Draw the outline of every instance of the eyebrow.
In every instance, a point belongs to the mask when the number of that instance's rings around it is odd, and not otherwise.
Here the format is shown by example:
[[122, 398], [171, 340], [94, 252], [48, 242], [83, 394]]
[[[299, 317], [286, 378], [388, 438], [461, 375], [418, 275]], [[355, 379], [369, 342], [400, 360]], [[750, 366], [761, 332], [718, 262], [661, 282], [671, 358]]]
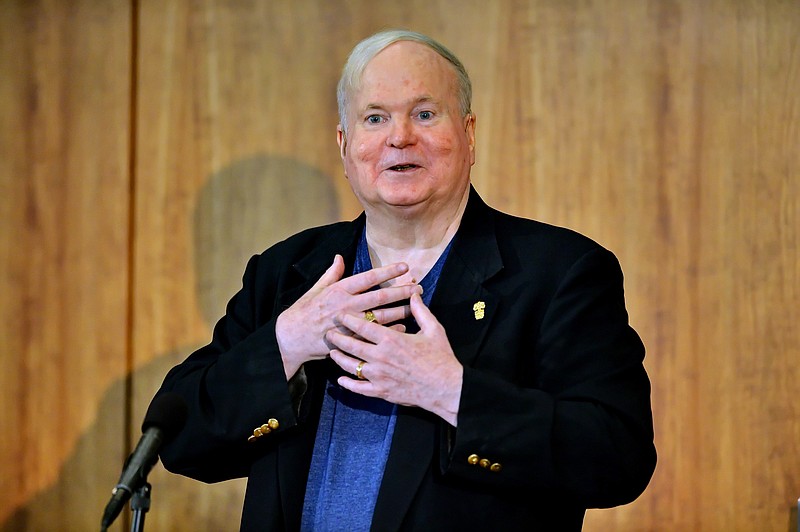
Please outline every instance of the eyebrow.
[[[439, 102], [431, 96], [423, 96], [418, 98], [409, 100], [401, 103], [401, 106], [409, 105], [409, 104], [413, 107], [425, 103], [431, 103], [438, 104]], [[387, 106], [377, 103], [369, 103], [364, 107], [364, 111], [375, 110], [382, 110]]]

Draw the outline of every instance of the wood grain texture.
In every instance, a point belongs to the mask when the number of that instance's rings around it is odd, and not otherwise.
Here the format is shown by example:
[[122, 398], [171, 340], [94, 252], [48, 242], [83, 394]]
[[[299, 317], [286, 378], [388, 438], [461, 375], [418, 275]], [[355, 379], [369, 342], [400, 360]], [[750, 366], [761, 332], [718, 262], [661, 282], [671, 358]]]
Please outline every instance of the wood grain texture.
[[4, 1], [0, 3], [0, 200], [0, 284], [0, 337], [3, 368], [0, 383], [0, 489], [0, 526], [5, 530], [87, 530], [97, 528], [101, 508], [112, 487], [125, 451], [125, 404], [122, 392], [105, 397], [112, 409], [101, 413], [99, 407], [113, 380], [125, 377], [128, 328], [128, 166], [131, 38], [128, 5], [120, 2], [77, 1], [73, 2]]
[[[800, 3], [786, 0], [505, 0], [494, 2], [439, 0], [379, 3], [365, 1], [143, 0], [136, 3], [137, 30], [132, 40], [129, 15], [135, 4], [84, 1], [69, 4], [0, 1], [0, 192], [2, 283], [2, 359], [11, 370], [0, 375], [0, 403], [10, 415], [0, 419], [0, 491], [12, 494], [0, 504], [0, 529], [41, 530], [38, 510], [56, 508], [70, 529], [81, 529], [80, 489], [104, 491], [114, 483], [123, 455], [120, 404], [130, 397], [130, 433], [135, 441], [147, 403], [169, 367], [207, 340], [250, 255], [304, 227], [355, 216], [360, 210], [343, 177], [335, 140], [335, 85], [346, 54], [359, 39], [386, 27], [409, 27], [439, 39], [463, 59], [473, 79], [478, 145], [473, 181], [488, 203], [509, 212], [577, 229], [616, 252], [624, 268], [631, 320], [647, 344], [660, 463], [648, 491], [632, 505], [588, 512], [585, 530], [786, 530], [800, 490], [800, 249], [800, 31]], [[237, 528], [244, 481], [209, 486], [168, 474], [159, 466], [152, 475], [154, 500], [147, 527], [156, 530], [229, 530]], [[40, 419], [54, 415], [56, 437], [39, 435]], [[135, 157], [130, 181], [124, 165], [128, 142]], [[126, 374], [125, 334], [131, 335], [131, 363]], [[136, 85], [130, 95], [128, 71], [135, 59]], [[130, 329], [118, 320], [131, 305]], [[128, 205], [134, 221], [128, 242]]]
[[[137, 370], [133, 376], [134, 418], [139, 419], [168, 368], [210, 338], [211, 327], [224, 311], [225, 302], [237, 290], [246, 261], [251, 255], [301, 229], [339, 219], [338, 191], [333, 177], [321, 170], [325, 160], [336, 161], [337, 151], [316, 148], [335, 145], [335, 103], [330, 83], [337, 69], [319, 47], [328, 45], [297, 37], [298, 26], [285, 22], [305, 20], [308, 31], [318, 31], [309, 5], [296, 7], [284, 2], [173, 2], [165, 9], [160, 2], [142, 2], [141, 15], [136, 211], [134, 352]], [[244, 482], [207, 486], [157, 470], [152, 479], [161, 488], [157, 506], [148, 518], [155, 528], [169, 528], [177, 520], [188, 529], [224, 530], [239, 522]]]

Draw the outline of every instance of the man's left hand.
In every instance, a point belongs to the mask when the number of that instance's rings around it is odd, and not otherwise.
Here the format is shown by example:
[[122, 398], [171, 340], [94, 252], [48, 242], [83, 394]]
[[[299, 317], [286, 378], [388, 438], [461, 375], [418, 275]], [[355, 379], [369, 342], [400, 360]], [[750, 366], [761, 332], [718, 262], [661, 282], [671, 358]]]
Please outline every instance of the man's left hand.
[[330, 352], [331, 358], [346, 372], [356, 375], [360, 363], [362, 379], [340, 377], [338, 381], [341, 386], [353, 392], [370, 397], [377, 397], [396, 404], [419, 407], [434, 413], [456, 427], [463, 375], [463, 368], [455, 356], [442, 326], [426, 306], [417, 293], [410, 298], [410, 310], [420, 329], [418, 333], [411, 334], [364, 319], [363, 315], [344, 314], [339, 317], [340, 325], [353, 332], [355, 337], [334, 329], [327, 331], [326, 339], [337, 348]]

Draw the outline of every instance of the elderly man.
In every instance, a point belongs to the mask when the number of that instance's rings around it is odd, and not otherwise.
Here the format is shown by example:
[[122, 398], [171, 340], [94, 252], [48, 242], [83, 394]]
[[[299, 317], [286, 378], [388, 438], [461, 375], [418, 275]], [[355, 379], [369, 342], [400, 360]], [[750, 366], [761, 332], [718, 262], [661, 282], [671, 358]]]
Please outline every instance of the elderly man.
[[649, 380], [643, 368], [644, 346], [628, 324], [619, 265], [611, 253], [577, 233], [500, 213], [486, 205], [470, 185], [470, 170], [475, 160], [475, 118], [471, 111], [471, 84], [462, 63], [441, 44], [414, 32], [392, 31], [376, 34], [357, 45], [346, 63], [338, 89], [340, 120], [338, 142], [346, 176], [365, 213], [355, 220], [307, 230], [250, 259], [241, 287], [215, 328], [212, 341], [170, 372], [159, 393], [177, 392], [187, 400], [190, 414], [186, 427], [161, 455], [168, 470], [208, 482], [249, 476], [241, 527], [245, 530], [580, 530], [585, 509], [629, 503], [645, 489], [655, 466]]

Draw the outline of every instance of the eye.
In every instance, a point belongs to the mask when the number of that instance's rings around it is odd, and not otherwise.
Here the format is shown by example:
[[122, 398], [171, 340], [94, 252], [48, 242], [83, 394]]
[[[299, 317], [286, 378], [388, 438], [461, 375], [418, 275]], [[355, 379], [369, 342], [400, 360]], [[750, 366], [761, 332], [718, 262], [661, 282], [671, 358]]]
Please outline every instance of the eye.
[[433, 117], [433, 113], [430, 111], [422, 111], [418, 113], [419, 120], [420, 119], [424, 121], [431, 120]]
[[370, 124], [379, 124], [381, 123], [385, 120], [382, 116], [375, 114], [366, 117], [366, 122]]

